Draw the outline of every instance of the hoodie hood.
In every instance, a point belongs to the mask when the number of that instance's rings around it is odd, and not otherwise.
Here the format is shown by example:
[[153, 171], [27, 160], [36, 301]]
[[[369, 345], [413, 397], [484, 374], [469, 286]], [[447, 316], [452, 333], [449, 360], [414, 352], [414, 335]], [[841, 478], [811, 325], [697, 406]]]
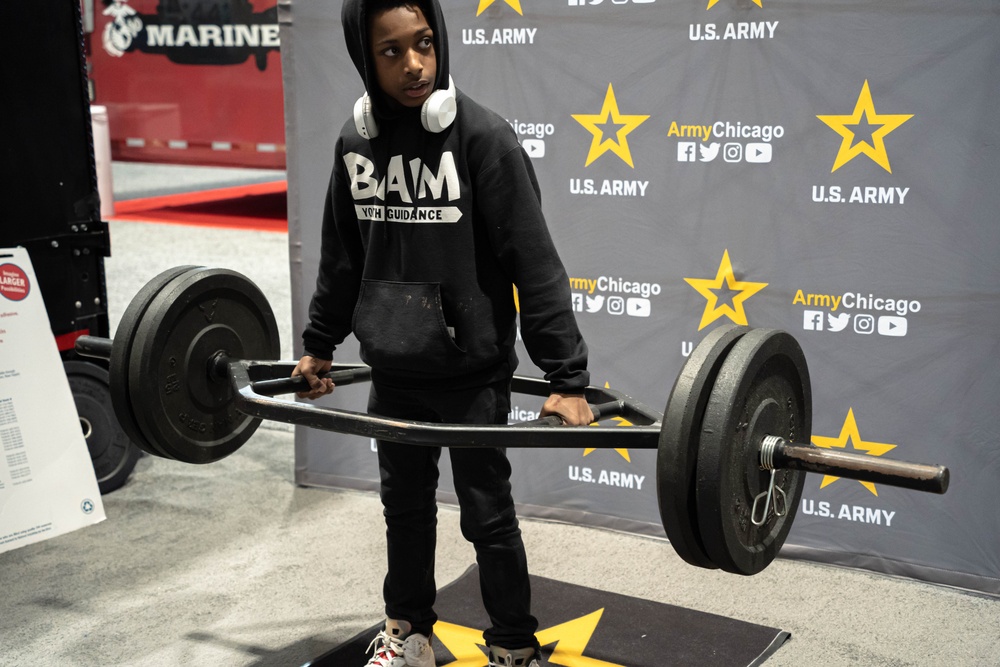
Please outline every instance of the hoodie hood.
[[[367, 92], [372, 101], [373, 111], [377, 118], [389, 118], [395, 115], [378, 83], [371, 51], [368, 26], [370, 0], [344, 0], [341, 16], [348, 52], [363, 81]], [[434, 34], [434, 44], [437, 61], [437, 70], [434, 86], [435, 90], [448, 88], [449, 77], [448, 39], [442, 10], [437, 0], [404, 0], [406, 4], [412, 4], [420, 7]]]

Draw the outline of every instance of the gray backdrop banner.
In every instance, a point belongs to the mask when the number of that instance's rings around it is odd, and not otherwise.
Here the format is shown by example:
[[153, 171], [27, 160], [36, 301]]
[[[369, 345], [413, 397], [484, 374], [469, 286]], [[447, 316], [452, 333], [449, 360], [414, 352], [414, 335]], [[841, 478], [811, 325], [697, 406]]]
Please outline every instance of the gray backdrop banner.
[[[1000, 165], [1000, 7], [977, 0], [776, 2], [757, 0], [444, 0], [456, 86], [507, 118], [533, 158], [551, 231], [570, 274], [574, 309], [591, 349], [591, 379], [661, 410], [687, 353], [710, 329], [728, 322], [783, 329], [798, 338], [813, 376], [813, 444], [890, 458], [945, 464], [952, 470], [951, 488], [944, 497], [810, 474], [784, 554], [1000, 594], [1000, 456], [992, 418], [1000, 391], [1000, 314]], [[339, 4], [322, 0], [286, 0], [279, 5], [286, 104], [294, 325], [301, 331], [314, 284], [319, 252], [321, 210], [337, 134], [363, 89], [343, 43]], [[654, 451], [513, 450], [515, 494], [524, 514], [663, 536], [657, 505]], [[296, 479], [302, 484], [377, 489], [377, 467], [371, 444], [357, 438], [300, 428], [296, 435]], [[344, 386], [325, 404], [363, 411], [368, 389]], [[512, 422], [537, 417], [540, 399], [515, 395]], [[353, 337], [338, 352], [338, 361], [358, 360]], [[448, 470], [442, 476], [442, 500], [454, 501]], [[538, 376], [522, 347], [519, 373]], [[629, 428], [618, 418], [595, 428]]]

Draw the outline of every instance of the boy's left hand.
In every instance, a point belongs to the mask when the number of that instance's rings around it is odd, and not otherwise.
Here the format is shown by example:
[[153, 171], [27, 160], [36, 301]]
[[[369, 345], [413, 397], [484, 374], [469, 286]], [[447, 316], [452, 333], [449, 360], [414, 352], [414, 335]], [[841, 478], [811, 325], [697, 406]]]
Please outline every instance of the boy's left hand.
[[580, 394], [572, 394], [552, 393], [543, 405], [540, 416], [544, 417], [553, 414], [558, 415], [566, 425], [575, 426], [588, 425], [594, 421], [593, 413], [584, 395]]

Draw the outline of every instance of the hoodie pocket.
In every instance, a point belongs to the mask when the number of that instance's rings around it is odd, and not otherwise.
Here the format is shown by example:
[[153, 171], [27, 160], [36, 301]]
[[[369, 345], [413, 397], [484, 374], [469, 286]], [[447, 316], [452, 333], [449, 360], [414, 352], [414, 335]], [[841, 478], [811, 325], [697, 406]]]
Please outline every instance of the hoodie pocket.
[[354, 316], [353, 329], [360, 343], [363, 360], [373, 368], [431, 374], [450, 374], [463, 371], [467, 355], [454, 341], [444, 317], [440, 287], [438, 283], [406, 283], [363, 280]]

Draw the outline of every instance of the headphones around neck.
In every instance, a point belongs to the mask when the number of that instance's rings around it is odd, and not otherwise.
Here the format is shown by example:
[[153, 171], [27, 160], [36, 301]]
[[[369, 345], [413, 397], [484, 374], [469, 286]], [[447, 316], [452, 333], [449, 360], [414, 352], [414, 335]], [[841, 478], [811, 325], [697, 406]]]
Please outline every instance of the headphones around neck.
[[[433, 133], [440, 133], [454, 122], [457, 112], [456, 94], [453, 79], [449, 75], [449, 85], [447, 89], [434, 90], [421, 107], [421, 123], [426, 130]], [[371, 99], [367, 92], [354, 104], [354, 118], [356, 129], [360, 136], [370, 140], [378, 136], [379, 131], [372, 107]]]

